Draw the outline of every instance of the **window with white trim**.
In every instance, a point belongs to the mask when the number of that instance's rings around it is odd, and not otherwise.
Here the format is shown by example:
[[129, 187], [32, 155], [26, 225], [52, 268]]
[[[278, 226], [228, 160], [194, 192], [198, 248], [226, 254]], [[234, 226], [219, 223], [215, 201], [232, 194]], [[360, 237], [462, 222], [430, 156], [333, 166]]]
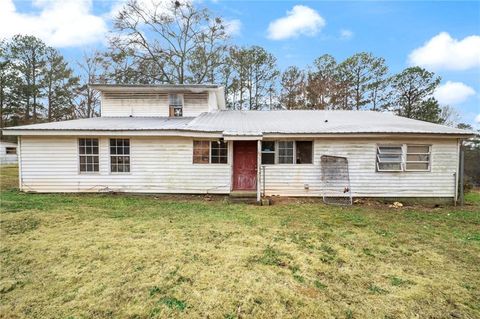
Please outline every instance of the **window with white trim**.
[[207, 140], [198, 140], [193, 142], [193, 164], [228, 164], [228, 143], [222, 140], [209, 141]]
[[313, 141], [262, 141], [262, 164], [313, 164]]
[[384, 146], [378, 146], [377, 151], [377, 171], [402, 171], [403, 153], [402, 149], [402, 145], [386, 145]]
[[84, 173], [99, 172], [99, 140], [95, 138], [79, 138], [79, 172]]
[[420, 171], [429, 171], [431, 167], [431, 145], [398, 144], [400, 145], [378, 145], [377, 148], [376, 165], [377, 171], [382, 172]]
[[261, 159], [262, 164], [275, 164], [275, 141], [263, 141], [262, 143], [262, 147], [261, 152], [262, 152], [261, 156], [262, 160]]
[[182, 94], [169, 94], [169, 116], [172, 117], [182, 117], [183, 115], [183, 98]]
[[111, 173], [126, 173], [130, 172], [130, 139], [110, 139], [110, 161]]
[[410, 171], [430, 171], [430, 160], [431, 146], [427, 145], [407, 145], [405, 170]]

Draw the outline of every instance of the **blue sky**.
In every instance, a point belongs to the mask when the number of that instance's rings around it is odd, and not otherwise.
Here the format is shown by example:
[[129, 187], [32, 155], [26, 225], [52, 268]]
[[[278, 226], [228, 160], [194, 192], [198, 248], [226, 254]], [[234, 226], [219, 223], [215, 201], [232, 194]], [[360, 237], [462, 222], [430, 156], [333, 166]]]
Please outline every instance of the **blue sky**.
[[[281, 70], [292, 64], [305, 68], [318, 56], [328, 53], [341, 60], [357, 52], [366, 51], [385, 58], [393, 74], [412, 64], [420, 64], [442, 76], [442, 86], [437, 93], [438, 99], [455, 107], [461, 115], [461, 120], [475, 125], [480, 128], [480, 124], [475, 122], [475, 117], [480, 123], [480, 1], [463, 2], [371, 1], [366, 2], [328, 1], [250, 1], [204, 0], [196, 3], [208, 7], [215, 13], [230, 22], [232, 27], [232, 43], [243, 45], [260, 45], [276, 56]], [[118, 8], [120, 1], [67, 0], [60, 2], [48, 0], [20, 1], [0, 0], [0, 37], [20, 32], [33, 33], [61, 50], [72, 63], [81, 57], [83, 51], [93, 48], [103, 49], [105, 36], [111, 24], [111, 12]]]

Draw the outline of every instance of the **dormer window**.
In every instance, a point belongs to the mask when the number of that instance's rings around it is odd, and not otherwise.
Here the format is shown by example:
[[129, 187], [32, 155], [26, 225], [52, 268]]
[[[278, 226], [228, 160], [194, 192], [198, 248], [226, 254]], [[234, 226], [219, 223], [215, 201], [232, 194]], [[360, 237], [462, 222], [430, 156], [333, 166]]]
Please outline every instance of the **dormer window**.
[[169, 94], [169, 116], [172, 117], [182, 117], [183, 115], [183, 95], [181, 94]]

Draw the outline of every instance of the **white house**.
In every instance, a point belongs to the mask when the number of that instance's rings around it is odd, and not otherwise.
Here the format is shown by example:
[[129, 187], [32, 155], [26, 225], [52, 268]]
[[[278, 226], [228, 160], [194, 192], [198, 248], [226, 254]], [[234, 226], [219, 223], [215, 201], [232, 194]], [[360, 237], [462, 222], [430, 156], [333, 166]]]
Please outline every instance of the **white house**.
[[429, 197], [456, 199], [458, 187], [459, 148], [462, 140], [471, 136], [472, 132], [400, 117], [386, 113], [363, 111], [327, 111], [305, 110], [279, 111], [240, 111], [226, 110], [223, 87], [214, 85], [92, 85], [102, 93], [101, 117], [13, 127], [4, 130], [4, 135], [18, 135], [18, 144], [20, 189], [27, 192], [105, 192], [228, 194], [239, 192], [251, 192], [257, 195], [304, 196], [323, 196], [329, 185], [329, 178], [341, 175], [326, 171], [329, 156], [341, 157], [348, 165], [349, 185], [340, 183], [337, 190], [340, 194], [348, 190], [355, 197]]
[[0, 165], [12, 164], [16, 164], [17, 162], [17, 144], [9, 142], [0, 141]]

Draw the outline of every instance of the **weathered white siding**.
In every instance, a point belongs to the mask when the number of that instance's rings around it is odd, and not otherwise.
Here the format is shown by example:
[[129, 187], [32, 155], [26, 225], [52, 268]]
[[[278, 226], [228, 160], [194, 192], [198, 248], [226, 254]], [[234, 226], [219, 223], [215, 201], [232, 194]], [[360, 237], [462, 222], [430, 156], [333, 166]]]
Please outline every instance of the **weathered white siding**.
[[0, 164], [16, 164], [17, 162], [17, 154], [7, 154], [7, 150], [6, 152], [7, 147], [10, 148], [17, 148], [17, 146], [15, 143], [3, 142], [0, 141]]
[[21, 152], [22, 189], [26, 191], [45, 192], [87, 192], [108, 191], [158, 193], [228, 193], [230, 189], [230, 175], [231, 169], [229, 164], [192, 164], [193, 143], [191, 138], [158, 138], [140, 137], [130, 138], [131, 158], [131, 172], [123, 174], [110, 173], [109, 160], [108, 138], [100, 137], [100, 173], [78, 173], [78, 153], [77, 138], [71, 137], [22, 137]]
[[[108, 137], [100, 137], [100, 173], [78, 174], [78, 154], [77, 137], [29, 137], [23, 136], [21, 146], [21, 155], [22, 189], [26, 191], [47, 192], [83, 192], [114, 191], [156, 193], [229, 193], [231, 186], [231, 164], [192, 164], [192, 138], [168, 137], [131, 137], [131, 172], [127, 174], [110, 174], [109, 162]], [[349, 162], [352, 196], [367, 197], [455, 197], [455, 185], [454, 174], [457, 170], [458, 156], [458, 148], [456, 139], [408, 140], [396, 140], [392, 143], [432, 144], [431, 172], [375, 172], [376, 145], [389, 143], [389, 140], [359, 139], [316, 139], [314, 143], [314, 163], [302, 165], [267, 165], [265, 171], [266, 191], [267, 195], [299, 196], [322, 196], [320, 157], [324, 155], [346, 156]], [[230, 156], [229, 163], [233, 163]]]
[[[105, 94], [102, 96], [101, 117], [123, 117], [134, 116], [138, 117], [142, 116], [149, 117], [169, 116], [169, 102], [167, 93], [158, 93], [154, 94], [132, 95], [130, 98], [128, 94]], [[208, 112], [211, 108], [216, 106], [209, 106], [209, 92], [204, 93], [184, 93], [184, 98], [183, 117], [198, 116], [201, 112]]]
[[[400, 140], [390, 141], [384, 139], [380, 140], [324, 139], [316, 139], [314, 143], [314, 163], [301, 165], [267, 165], [265, 171], [266, 195], [301, 196], [322, 196], [320, 157], [324, 155], [342, 156], [348, 158], [352, 195], [359, 197], [455, 197], [455, 183], [454, 174], [457, 169], [458, 162], [457, 143], [456, 139], [442, 140], [437, 139], [431, 140]], [[428, 144], [432, 145], [431, 172], [376, 172], [376, 144], [382, 144], [395, 143]], [[305, 184], [309, 185], [309, 189], [305, 189]]]

